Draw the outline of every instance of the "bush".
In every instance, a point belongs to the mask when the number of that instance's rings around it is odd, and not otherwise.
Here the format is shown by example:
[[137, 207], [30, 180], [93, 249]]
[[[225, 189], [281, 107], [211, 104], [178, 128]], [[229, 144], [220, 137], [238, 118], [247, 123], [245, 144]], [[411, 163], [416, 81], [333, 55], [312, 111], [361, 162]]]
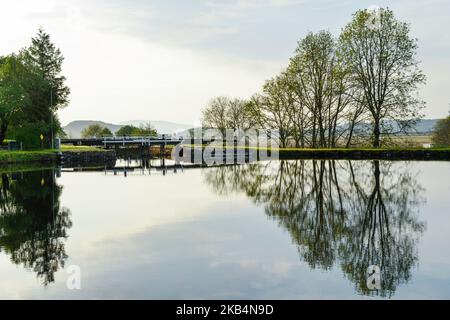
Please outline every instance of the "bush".
[[434, 132], [432, 138], [433, 143], [437, 146], [442, 147], [446, 147], [450, 146], [450, 116], [447, 117], [447, 118], [439, 120], [436, 125], [434, 129]]
[[[10, 138], [16, 140], [19, 144], [22, 143], [22, 148], [25, 150], [29, 150], [46, 149], [51, 148], [51, 130], [50, 125], [41, 122], [39, 123], [29, 123], [23, 124], [18, 127], [12, 128]], [[40, 139], [41, 133], [43, 136], [43, 140]]]

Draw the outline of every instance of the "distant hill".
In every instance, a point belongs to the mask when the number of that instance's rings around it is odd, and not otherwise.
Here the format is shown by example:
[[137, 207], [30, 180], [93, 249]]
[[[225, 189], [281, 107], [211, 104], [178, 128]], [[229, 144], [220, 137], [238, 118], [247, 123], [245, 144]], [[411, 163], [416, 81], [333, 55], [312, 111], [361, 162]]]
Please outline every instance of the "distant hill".
[[[141, 120], [135, 120], [125, 121], [118, 124], [107, 123], [102, 121], [82, 120], [78, 120], [70, 123], [64, 127], [63, 127], [68, 136], [72, 138], [80, 138], [82, 130], [92, 124], [100, 124], [106, 127], [114, 133], [120, 129], [123, 125], [131, 125], [138, 126], [142, 124], [150, 123], [158, 132], [168, 134], [177, 133], [177, 136], [187, 136], [189, 129], [193, 128], [193, 125], [182, 124], [165, 121]], [[425, 119], [418, 122], [415, 129], [409, 132], [411, 133], [424, 134], [430, 134], [436, 124], [437, 119]]]
[[[413, 129], [412, 128], [406, 131], [407, 134], [420, 134], [427, 135], [432, 133], [433, 129], [436, 124], [438, 120], [439, 119], [424, 119], [419, 121], [418, 122]], [[400, 127], [394, 122], [390, 120], [387, 120], [385, 124], [387, 125], [387, 127], [391, 128], [392, 132], [398, 132], [400, 131]], [[372, 131], [371, 126], [367, 124], [368, 125], [363, 125], [357, 126], [357, 127], [360, 132], [364, 132], [371, 133]]]
[[120, 122], [119, 125], [129, 125], [138, 126], [143, 125], [147, 123], [151, 123], [152, 126], [156, 129], [158, 133], [167, 134], [171, 134], [177, 132], [183, 131], [189, 129], [193, 127], [192, 125], [176, 123], [171, 122], [167, 121], [142, 120], [141, 120], [132, 120], [128, 121]]
[[78, 121], [73, 121], [63, 127], [64, 130], [68, 136], [68, 137], [73, 138], [80, 138], [82, 130], [93, 124], [99, 124], [104, 126], [108, 128], [113, 133], [117, 131], [121, 128], [121, 126], [116, 124], [106, 123], [102, 121], [86, 120], [76, 120]]
[[419, 133], [431, 133], [436, 124], [439, 119], [426, 119], [419, 121], [419, 122], [416, 126], [416, 131]]
[[122, 126], [127, 125], [131, 125], [138, 126], [142, 124], [150, 123], [156, 129], [158, 133], [169, 134], [180, 131], [183, 131], [192, 127], [191, 125], [181, 124], [165, 121], [139, 120], [135, 120], [122, 122], [118, 124], [107, 123], [102, 121], [88, 120], [77, 120], [71, 122], [63, 127], [64, 130], [70, 138], [80, 138], [82, 130], [89, 126], [93, 124], [99, 124], [107, 127], [110, 131], [114, 133], [118, 131]]

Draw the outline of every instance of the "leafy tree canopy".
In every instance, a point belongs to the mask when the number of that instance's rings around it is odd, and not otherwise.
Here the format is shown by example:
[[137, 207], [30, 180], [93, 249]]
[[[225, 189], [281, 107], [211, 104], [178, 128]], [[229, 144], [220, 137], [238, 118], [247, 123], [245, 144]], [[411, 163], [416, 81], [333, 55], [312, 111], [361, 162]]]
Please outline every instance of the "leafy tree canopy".
[[101, 137], [112, 136], [112, 132], [109, 129], [102, 125], [98, 124], [92, 124], [82, 130], [81, 134], [82, 138], [97, 138]]
[[126, 125], [122, 127], [116, 132], [116, 136], [156, 136], [157, 134], [156, 128], [155, 130], [150, 123], [148, 123], [138, 127], [131, 125]]

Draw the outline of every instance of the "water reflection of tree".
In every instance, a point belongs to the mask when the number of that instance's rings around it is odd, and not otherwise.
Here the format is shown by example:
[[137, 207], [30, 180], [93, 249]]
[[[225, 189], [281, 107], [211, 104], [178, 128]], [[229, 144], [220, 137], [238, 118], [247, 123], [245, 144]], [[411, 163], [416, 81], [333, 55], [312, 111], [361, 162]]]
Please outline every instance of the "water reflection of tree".
[[[244, 192], [258, 204], [264, 205], [267, 215], [286, 228], [297, 245], [301, 258], [313, 268], [330, 269], [334, 264], [339, 264], [348, 278], [355, 283], [357, 291], [364, 294], [392, 295], [399, 284], [406, 282], [410, 279], [412, 267], [417, 263], [416, 243], [424, 228], [424, 224], [417, 220], [417, 211], [422, 200], [422, 189], [408, 168], [399, 163], [395, 165], [391, 163], [375, 161], [369, 162], [299, 160], [289, 161], [254, 163], [246, 166], [221, 167], [204, 170], [206, 181], [222, 194], [233, 192]], [[382, 288], [379, 292], [368, 291], [366, 284], [366, 271], [369, 265], [377, 265], [381, 268]]]
[[54, 274], [64, 263], [67, 258], [63, 241], [67, 236], [67, 229], [71, 228], [70, 211], [65, 208], [60, 208], [59, 199], [63, 188], [56, 183], [52, 170], [35, 172], [26, 172], [15, 175], [1, 174], [0, 206], [0, 248], [10, 255], [12, 261], [16, 264], [21, 264], [25, 267], [33, 270], [42, 281], [44, 285], [54, 281]]

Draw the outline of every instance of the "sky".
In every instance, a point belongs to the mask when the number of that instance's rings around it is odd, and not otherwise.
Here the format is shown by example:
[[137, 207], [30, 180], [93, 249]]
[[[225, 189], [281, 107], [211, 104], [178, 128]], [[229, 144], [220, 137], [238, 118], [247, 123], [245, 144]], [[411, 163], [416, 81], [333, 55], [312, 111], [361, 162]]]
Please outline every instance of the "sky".
[[246, 98], [259, 91], [265, 80], [274, 76], [287, 65], [299, 40], [310, 31], [328, 30], [337, 36], [356, 10], [375, 6], [392, 8], [399, 19], [411, 23], [411, 35], [419, 40], [418, 56], [428, 81], [419, 94], [427, 103], [426, 118], [440, 118], [448, 115], [450, 99], [450, 0], [397, 1], [331, 0], [122, 0], [1, 0], [0, 13], [0, 55], [10, 54], [28, 45], [39, 27], [43, 27], [51, 36], [52, 41], [61, 49], [65, 58], [63, 72], [71, 89], [70, 105], [58, 113], [63, 125], [74, 120], [100, 120], [116, 123], [128, 120], [164, 120], [198, 126], [201, 110], [211, 98], [221, 95]]

